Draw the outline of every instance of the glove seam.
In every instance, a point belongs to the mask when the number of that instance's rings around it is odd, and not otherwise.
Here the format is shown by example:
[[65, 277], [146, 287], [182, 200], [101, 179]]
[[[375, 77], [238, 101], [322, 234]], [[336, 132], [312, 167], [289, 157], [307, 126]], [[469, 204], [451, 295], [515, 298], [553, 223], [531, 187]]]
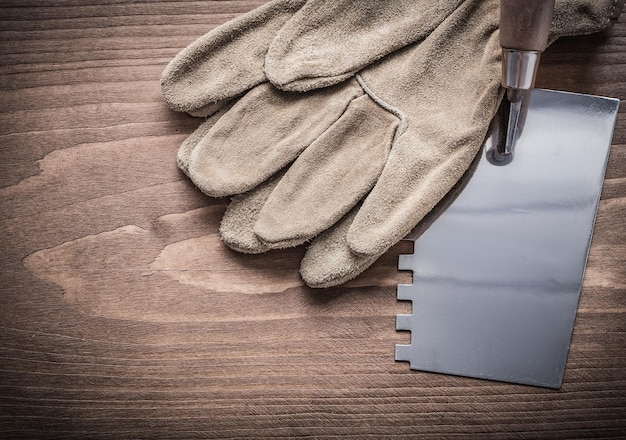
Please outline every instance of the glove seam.
[[394, 135], [393, 143], [406, 131], [407, 125], [407, 120], [405, 114], [401, 110], [385, 101], [379, 96], [372, 91], [367, 85], [360, 74], [355, 74], [355, 78], [363, 90], [374, 102], [387, 111], [388, 111], [400, 119], [400, 124]]

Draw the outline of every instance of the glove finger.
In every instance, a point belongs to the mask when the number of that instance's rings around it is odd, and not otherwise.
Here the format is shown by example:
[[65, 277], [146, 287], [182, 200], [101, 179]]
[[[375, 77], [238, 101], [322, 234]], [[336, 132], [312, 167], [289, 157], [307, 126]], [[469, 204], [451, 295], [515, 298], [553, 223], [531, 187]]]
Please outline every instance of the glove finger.
[[218, 120], [229, 110], [233, 103], [230, 103], [207, 119], [188, 137], [185, 140], [181, 145], [177, 153], [177, 164], [180, 170], [184, 172], [189, 178], [189, 163], [191, 154], [193, 150], [197, 145], [208, 133]]
[[272, 243], [294, 240], [304, 241], [315, 236], [335, 223], [369, 192], [378, 178], [385, 164], [396, 132], [400, 124], [399, 118], [381, 107], [368, 96], [364, 95], [352, 101], [342, 116], [321, 136], [306, 149], [291, 166], [269, 197], [262, 210], [254, 230], [262, 240]]
[[243, 193], [252, 189], [289, 164], [306, 148], [339, 118], [353, 99], [363, 94], [362, 89], [354, 79], [338, 86], [304, 94], [279, 91], [268, 83], [257, 86], [236, 102], [213, 126], [192, 151], [189, 162], [189, 175], [196, 186], [208, 195], [218, 197]]
[[430, 150], [414, 140], [403, 139], [394, 146], [394, 151], [415, 153], [399, 155], [390, 158], [385, 169], [373, 190], [366, 198], [348, 234], [347, 241], [352, 251], [364, 255], [371, 255], [383, 253], [404, 237], [429, 213], [460, 179], [467, 170], [481, 147], [483, 136], [476, 135], [474, 140], [464, 142], [442, 155], [432, 154], [420, 154], [419, 150]]
[[280, 29], [307, 0], [274, 0], [224, 24], [196, 40], [183, 50], [168, 64], [161, 77], [162, 94], [171, 108], [178, 111], [193, 112], [204, 108], [203, 114], [208, 114], [206, 107], [217, 102], [233, 98], [266, 80], [263, 66], [268, 48], [275, 35]]
[[262, 253], [274, 249], [299, 246], [304, 241], [288, 241], [271, 244], [261, 240], [254, 232], [254, 227], [264, 204], [284, 174], [284, 172], [280, 172], [251, 191], [233, 197], [224, 214], [220, 226], [220, 234], [223, 242], [230, 248], [239, 252], [253, 254]]
[[351, 252], [346, 240], [348, 231], [360, 207], [357, 206], [332, 227], [313, 240], [301, 262], [300, 271], [301, 276], [307, 285], [314, 288], [327, 288], [342, 284], [356, 277], [370, 266], [382, 255], [359, 255]]
[[338, 0], [330, 2], [325, 0], [311, 0], [280, 29], [270, 46], [265, 65], [267, 76], [272, 83], [283, 90], [304, 91], [336, 84], [351, 76], [382, 57], [423, 38], [431, 32], [451, 13], [455, 10], [462, 0], [397, 0], [391, 1], [369, 0]]

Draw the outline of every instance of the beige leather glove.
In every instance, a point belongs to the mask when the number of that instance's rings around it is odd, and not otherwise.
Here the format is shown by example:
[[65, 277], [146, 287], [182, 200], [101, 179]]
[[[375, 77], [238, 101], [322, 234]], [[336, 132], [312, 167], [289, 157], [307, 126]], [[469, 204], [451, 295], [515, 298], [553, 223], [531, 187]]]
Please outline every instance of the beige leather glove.
[[[180, 148], [179, 164], [205, 193], [218, 196], [245, 193], [232, 199], [220, 229], [227, 244], [241, 251], [254, 252], [301, 243], [315, 237], [302, 263], [301, 272], [309, 286], [324, 287], [339, 284], [357, 275], [395, 243], [406, 235], [461, 177], [480, 147], [499, 102], [500, 50], [498, 42], [498, 1], [466, 0], [424, 39], [392, 54], [336, 86], [304, 93], [283, 92], [263, 82], [204, 123]], [[194, 82], [194, 94], [212, 88], [206, 65], [187, 54], [174, 60], [164, 75], [164, 95], [171, 98], [173, 90], [188, 90], [184, 83]], [[576, 23], [581, 24], [581, 32], [598, 30], [608, 25], [609, 6], [601, 20], [589, 15], [589, 10], [597, 10], [598, 2], [580, 1], [578, 5], [591, 4], [595, 8], [574, 8], [553, 35], [576, 33]], [[320, 66], [315, 74], [280, 82], [284, 86], [309, 88], [318, 80], [324, 86], [342, 76], [336, 69], [326, 74]], [[178, 102], [172, 106], [192, 112], [221, 102], [209, 93], [184, 109]], [[209, 54], [227, 54], [220, 39], [216, 52], [206, 44], [195, 44]], [[255, 40], [269, 42], [269, 53], [280, 53], [271, 46], [287, 40], [267, 37]], [[279, 25], [281, 34], [303, 14], [297, 13]], [[280, 77], [266, 61], [269, 78]], [[310, 64], [315, 62], [314, 49], [307, 55]], [[563, 10], [557, 9], [555, 17], [565, 17]], [[307, 33], [294, 32], [294, 40]], [[302, 76], [302, 69], [292, 71]]]

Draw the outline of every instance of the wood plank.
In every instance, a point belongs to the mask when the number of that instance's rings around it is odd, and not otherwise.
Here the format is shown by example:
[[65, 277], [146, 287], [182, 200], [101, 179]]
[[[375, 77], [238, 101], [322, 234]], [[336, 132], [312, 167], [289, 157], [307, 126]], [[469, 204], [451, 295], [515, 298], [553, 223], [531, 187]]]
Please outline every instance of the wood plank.
[[[0, 438], [111, 438], [156, 439], [187, 438], [441, 438], [624, 438], [626, 434], [626, 121], [621, 106], [563, 386], [559, 391], [410, 371], [407, 364], [394, 362], [394, 344], [408, 342], [409, 334], [395, 331], [395, 314], [409, 312], [410, 305], [396, 301], [395, 284], [410, 282], [410, 274], [396, 271], [398, 254], [411, 252], [410, 242], [400, 242], [363, 275], [341, 287], [317, 291], [304, 286], [297, 273], [304, 247], [256, 255], [240, 255], [219, 242], [218, 228], [227, 200], [206, 198], [176, 169], [175, 151], [200, 120], [171, 112], [160, 97], [159, 75], [172, 56], [198, 36], [265, 1], [153, 1], [4, 0], [0, 6], [0, 274]], [[606, 35], [571, 38], [556, 43], [544, 54], [538, 86], [626, 98], [626, 16]]]

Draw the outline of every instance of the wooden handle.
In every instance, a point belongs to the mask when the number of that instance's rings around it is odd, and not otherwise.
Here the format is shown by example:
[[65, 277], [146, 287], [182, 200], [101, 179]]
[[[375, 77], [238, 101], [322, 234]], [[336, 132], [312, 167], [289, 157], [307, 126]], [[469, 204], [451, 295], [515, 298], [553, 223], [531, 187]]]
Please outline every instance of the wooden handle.
[[546, 49], [555, 0], [501, 0], [500, 25], [500, 40], [502, 48], [526, 51], [533, 51], [542, 52]]

